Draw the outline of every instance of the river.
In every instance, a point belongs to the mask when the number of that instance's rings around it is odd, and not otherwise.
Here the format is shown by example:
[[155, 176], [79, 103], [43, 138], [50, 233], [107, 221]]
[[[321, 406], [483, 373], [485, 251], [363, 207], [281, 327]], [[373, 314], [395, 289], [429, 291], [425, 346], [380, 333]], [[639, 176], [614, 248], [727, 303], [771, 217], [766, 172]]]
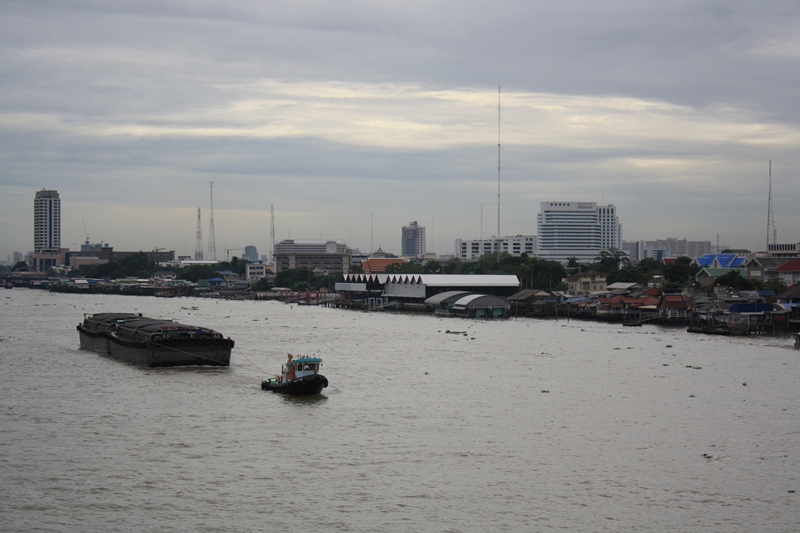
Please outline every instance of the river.
[[[594, 322], [517, 319], [482, 321], [408, 314], [370, 313], [252, 301], [59, 294], [20, 288], [0, 292], [0, 531], [171, 532], [330, 531], [334, 532], [635, 531], [797, 531], [800, 514], [800, 357], [787, 337], [716, 338], [652, 326], [630, 328]], [[87, 312], [138, 312], [212, 328], [236, 340], [230, 368], [143, 369], [79, 349], [76, 326]], [[322, 356], [329, 385], [321, 398], [299, 399], [261, 391], [259, 382], [280, 369], [287, 353]]]

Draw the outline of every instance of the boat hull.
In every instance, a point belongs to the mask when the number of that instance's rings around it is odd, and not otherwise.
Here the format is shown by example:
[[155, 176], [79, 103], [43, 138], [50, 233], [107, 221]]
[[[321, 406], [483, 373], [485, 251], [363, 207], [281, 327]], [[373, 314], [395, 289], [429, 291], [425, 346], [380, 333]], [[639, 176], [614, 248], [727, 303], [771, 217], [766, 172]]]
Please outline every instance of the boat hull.
[[197, 366], [203, 365], [218, 366], [229, 366], [233, 341], [224, 338], [219, 344], [202, 342], [157, 343], [151, 342], [136, 343], [123, 341], [109, 335], [109, 356], [114, 359], [132, 364], [149, 367]]
[[274, 379], [267, 380], [262, 382], [261, 387], [264, 390], [268, 390], [277, 393], [304, 396], [317, 395], [321, 394], [322, 390], [328, 386], [328, 380], [322, 374], [316, 374], [285, 382], [279, 382]]
[[[127, 363], [149, 367], [167, 367], [200, 365], [229, 366], [234, 341], [209, 330], [156, 319], [150, 319], [137, 314], [117, 313], [103, 313], [90, 316], [77, 326], [81, 349], [93, 351]], [[161, 329], [160, 333], [167, 333], [166, 337], [162, 334], [154, 334], [150, 331], [128, 333], [128, 338], [123, 338], [117, 330], [130, 327]], [[170, 332], [176, 333], [170, 337]]]

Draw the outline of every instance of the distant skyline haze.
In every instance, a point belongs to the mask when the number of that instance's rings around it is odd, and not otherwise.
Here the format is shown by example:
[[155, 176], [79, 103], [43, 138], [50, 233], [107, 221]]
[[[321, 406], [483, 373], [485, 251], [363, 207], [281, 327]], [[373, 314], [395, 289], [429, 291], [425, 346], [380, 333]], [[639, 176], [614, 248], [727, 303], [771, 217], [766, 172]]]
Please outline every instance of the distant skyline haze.
[[685, 238], [756, 250], [766, 248], [769, 164], [772, 160], [773, 209], [778, 243], [800, 242], [800, 4], [794, 0], [641, 2], [630, 0], [590, 1], [402, 2], [194, 2], [117, 1], [27, 2], [10, 0], [0, 5], [0, 259], [33, 250], [33, 202], [38, 189], [58, 190], [62, 209], [62, 246], [75, 249], [86, 239], [108, 242], [118, 250], [167, 249], [193, 257], [198, 206], [202, 210], [203, 238], [209, 239], [209, 182], [213, 180], [216, 258], [226, 260], [225, 251], [255, 244], [260, 255], [270, 253], [270, 204], [275, 206], [275, 239], [339, 239], [367, 253], [372, 245], [399, 255], [402, 226], [414, 219], [427, 228], [427, 251], [451, 255], [455, 239], [488, 238], [496, 233], [498, 116], [496, 87], [502, 86], [501, 235], [536, 234], [536, 216], [542, 201], [583, 201], [616, 205], [624, 241]]

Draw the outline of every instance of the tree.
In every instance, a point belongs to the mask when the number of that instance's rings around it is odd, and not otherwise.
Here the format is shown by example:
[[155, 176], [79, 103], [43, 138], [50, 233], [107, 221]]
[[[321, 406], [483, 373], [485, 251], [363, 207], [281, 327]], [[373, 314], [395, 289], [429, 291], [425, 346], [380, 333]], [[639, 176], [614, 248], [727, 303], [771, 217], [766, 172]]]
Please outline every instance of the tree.
[[716, 283], [721, 286], [726, 286], [736, 290], [754, 290], [756, 287], [752, 280], [743, 277], [736, 271], [731, 271], [716, 278]]
[[271, 282], [266, 277], [258, 280], [253, 284], [253, 290], [261, 292], [269, 291], [273, 286]]
[[664, 282], [661, 287], [662, 292], [666, 294], [679, 293], [683, 292], [684, 286], [681, 282]]
[[396, 274], [418, 274], [424, 272], [424, 266], [418, 263], [406, 262], [400, 263], [393, 263], [385, 267], [385, 273]]

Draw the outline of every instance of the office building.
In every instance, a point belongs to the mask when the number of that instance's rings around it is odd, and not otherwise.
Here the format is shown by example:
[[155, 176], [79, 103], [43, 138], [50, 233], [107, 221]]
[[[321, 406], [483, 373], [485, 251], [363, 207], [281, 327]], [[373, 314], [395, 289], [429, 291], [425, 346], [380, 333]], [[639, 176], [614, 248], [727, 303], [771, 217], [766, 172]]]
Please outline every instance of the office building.
[[468, 261], [475, 260], [484, 255], [494, 253], [507, 253], [513, 256], [518, 257], [524, 253], [530, 256], [536, 255], [537, 249], [537, 235], [517, 235], [515, 236], [507, 236], [500, 239], [495, 238], [487, 239], [469, 240], [455, 239], [455, 256], [462, 261]]
[[326, 273], [349, 273], [352, 252], [343, 241], [307, 240], [301, 240], [287, 239], [275, 244], [274, 259], [275, 273], [288, 269], [309, 269]]
[[412, 221], [407, 225], [402, 227], [401, 250], [401, 255], [405, 257], [422, 259], [426, 252], [426, 228], [419, 225], [417, 221]]
[[47, 252], [58, 252], [61, 244], [61, 208], [60, 199], [57, 191], [43, 189], [35, 193], [34, 208], [34, 253]]
[[689, 241], [685, 239], [668, 238], [651, 241], [623, 241], [622, 248], [629, 256], [632, 261], [639, 261], [646, 258], [650, 258], [658, 260], [665, 258], [675, 258], [683, 256], [691, 258], [696, 258], [711, 253], [712, 249], [711, 241]]
[[570, 257], [575, 257], [581, 263], [593, 262], [599, 256], [601, 251], [621, 250], [621, 228], [614, 204], [599, 205], [594, 202], [542, 202], [537, 217], [538, 255], [544, 259], [567, 263]]

